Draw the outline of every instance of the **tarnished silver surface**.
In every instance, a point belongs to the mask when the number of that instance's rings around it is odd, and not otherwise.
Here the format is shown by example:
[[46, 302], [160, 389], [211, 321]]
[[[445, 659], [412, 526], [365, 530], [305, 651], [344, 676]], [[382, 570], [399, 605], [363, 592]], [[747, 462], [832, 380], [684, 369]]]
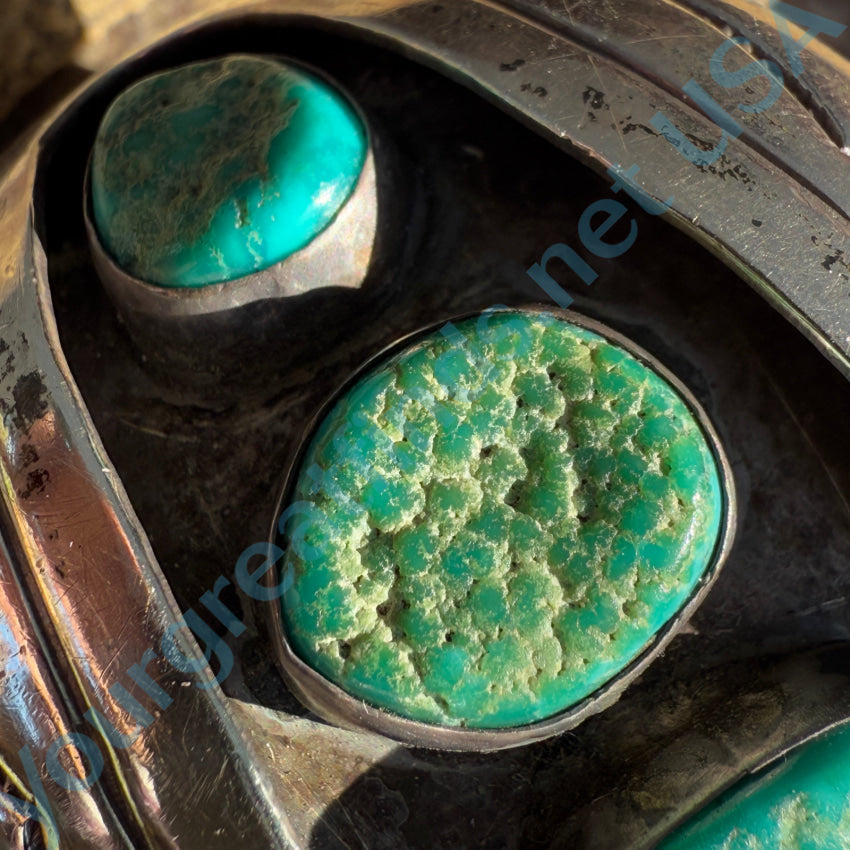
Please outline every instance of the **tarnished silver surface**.
[[[503, 729], [478, 729], [442, 726], [415, 721], [392, 713], [353, 697], [302, 660], [291, 646], [284, 626], [279, 601], [263, 605], [263, 614], [281, 670], [293, 691], [315, 714], [343, 727], [376, 732], [409, 745], [454, 751], [489, 752], [522, 746], [566, 732], [617, 702], [629, 684], [639, 677], [687, 623], [714, 583], [734, 543], [737, 520], [737, 504], [732, 469], [719, 437], [705, 411], [687, 387], [655, 357], [628, 338], [597, 321], [572, 311], [534, 305], [515, 308], [530, 313], [544, 312], [596, 333], [629, 353], [673, 388], [683, 400], [699, 425], [716, 461], [721, 482], [723, 502], [721, 526], [712, 556], [695, 588], [677, 612], [654, 636], [640, 654], [607, 683], [573, 706], [535, 723]], [[306, 428], [288, 469], [285, 483], [274, 513], [269, 543], [280, 542], [278, 519], [290, 503], [301, 470], [302, 460], [319, 426], [342, 395], [370, 371], [425, 336], [436, 332], [448, 322], [459, 322], [482, 314], [468, 313], [449, 317], [437, 324], [415, 331], [367, 361], [329, 398]], [[281, 586], [280, 564], [276, 561], [264, 577], [267, 588]]]
[[[47, 643], [40, 632], [13, 564], [12, 554], [0, 543], [0, 581], [4, 590], [0, 611], [3, 627], [0, 649], [0, 668], [3, 672], [0, 688], [0, 732], [4, 748], [2, 764], [6, 773], [3, 788], [24, 803], [24, 808], [14, 806], [6, 799], [0, 800], [0, 809], [6, 822], [8, 846], [26, 848], [42, 824], [49, 842], [63, 837], [62, 847], [77, 848], [127, 848], [132, 846], [101, 789], [97, 786], [84, 793], [57, 789], [46, 800], [32, 779], [42, 770], [47, 752], [55, 739], [72, 731], [79, 720], [73, 706], [64, 704], [65, 688], [56, 678]], [[24, 748], [30, 750], [32, 761], [21, 759], [17, 763], [10, 758]], [[53, 809], [45, 811], [45, 803]]]
[[[716, 15], [694, 15], [675, 0], [560, 3], [546, 0], [514, 4], [441, 4], [437, 14], [429, 3], [401, 9], [375, 21], [371, 29], [404, 42], [406, 47], [476, 87], [598, 169], [639, 165], [636, 181], [655, 201], [671, 199], [671, 221], [715, 253], [811, 338], [846, 375], [850, 375], [850, 277], [846, 260], [850, 255], [850, 171], [844, 130], [850, 122], [849, 63], [819, 42], [802, 54], [805, 82], [787, 86], [778, 103], [760, 115], [749, 116], [737, 109], [743, 89], [723, 89], [710, 81], [710, 57], [731, 33], [715, 25]], [[691, 139], [711, 150], [721, 139], [720, 129], [690, 104], [681, 88], [693, 77], [746, 129], [715, 164], [698, 169], [651, 126], [651, 118], [661, 110]], [[790, 81], [787, 61], [768, 9], [739, 0], [721, 6], [733, 33], [756, 33]], [[730, 50], [727, 67], [740, 67], [752, 58], [740, 47]], [[817, 116], [830, 116], [842, 135], [832, 139]], [[802, 102], [804, 92], [813, 99], [814, 111]], [[492, 38], [492, 32], [510, 32], [505, 40]]]
[[[285, 824], [263, 802], [262, 781], [218, 691], [198, 689], [199, 677], [180, 672], [163, 660], [160, 646], [169, 626], [174, 626], [177, 650], [190, 659], [199, 653], [186, 628], [178, 629], [178, 613], [118, 479], [101, 446], [59, 350], [42, 252], [30, 234], [21, 246], [28, 257], [20, 273], [18, 290], [2, 303], [4, 369], [0, 396], [4, 399], [2, 463], [6, 539], [17, 554], [14, 567], [22, 590], [3, 582], [4, 608], [28, 625], [31, 635], [22, 650], [3, 632], [5, 654], [18, 657], [24, 671], [7, 684], [21, 688], [17, 711], [3, 721], [22, 724], [16, 736], [4, 737], [4, 746], [13, 745], [25, 729], [36, 758], [67, 728], [66, 711], [76, 709], [73, 728], [97, 739], [107, 765], [90, 795], [62, 791], [37, 760], [50, 808], [56, 813], [62, 846], [124, 846], [115, 819], [124, 823], [131, 846], [170, 847], [209, 847], [247, 840], [259, 846], [286, 847]], [[129, 674], [149, 650], [153, 658], [144, 668], [174, 702], [159, 709]], [[155, 719], [144, 730], [108, 690], [121, 682]], [[81, 717], [90, 707], [98, 710], [118, 734], [127, 736], [124, 747], [114, 746]], [[18, 776], [22, 775], [16, 748], [2, 754]], [[40, 692], [26, 683], [24, 673], [41, 685]], [[45, 683], [44, 667], [54, 674]]]
[[[288, 737], [286, 712], [232, 708], [219, 688], [197, 689], [195, 677], [154, 662], [146, 669], [175, 701], [161, 712], [125, 674], [179, 620], [174, 598], [76, 387], [87, 375], [70, 371], [58, 338], [44, 261], [32, 223], [32, 195], [40, 147], [34, 142], [7, 159], [0, 185], [0, 356], [2, 531], [2, 655], [23, 665], [0, 684], [0, 756], [9, 794], [25, 797], [31, 784], [17, 751], [30, 745], [63, 846], [234, 847], [334, 846], [336, 829], [408, 847], [422, 816], [412, 809], [417, 787], [433, 789], [431, 808], [468, 805], [452, 824], [428, 815], [447, 846], [485, 846], [492, 835], [530, 835], [525, 846], [546, 846], [533, 823], [560, 824], [553, 846], [591, 847], [648, 846], [680, 815], [768, 755], [848, 711], [846, 649], [783, 665], [723, 662], [723, 629], [766, 607], [794, 598], [845, 589], [830, 565], [843, 553], [844, 467], [819, 455], [829, 440], [807, 422], [798, 441], [784, 438], [799, 424], [803, 388], [789, 401], [780, 375], [761, 365], [734, 377], [741, 392], [772, 385], [777, 405], [756, 407], [749, 428], [764, 408], [777, 418], [776, 445], [814, 448], [820, 478], [800, 472], [795, 480], [820, 487], [812, 501], [836, 537], [815, 586], [792, 571], [795, 592], [765, 601], [734, 585], [735, 597], [714, 588], [715, 641], [706, 643], [718, 672], [700, 677], [678, 640], [667, 651], [691, 664], [678, 692], [649, 670], [636, 691], [553, 748], [515, 750], [503, 761], [458, 762], [374, 745], [372, 766], [359, 780], [352, 735], [317, 725]], [[246, 16], [268, 14], [267, 24], [285, 32], [290, 22], [386, 46], [456, 79], [601, 172], [614, 163], [640, 166], [637, 180], [651, 197], [672, 200], [672, 223], [713, 251], [811, 339], [845, 375], [850, 374], [847, 197], [848, 68], [845, 60], [815, 42], [801, 54], [806, 73], [764, 114], [752, 117], [735, 110], [744, 89], [717, 89], [707, 77], [710, 57], [730, 31], [751, 37], [758, 50], [788, 67], [767, 9], [745, 2], [679, 4], [665, 0], [499, 5], [468, 0], [390, 7], [340, 4], [320, 11], [306, 3], [187, 0], [174, 10], [173, 26], [187, 26], [180, 39], [197, 38], [207, 17], [236, 28]], [[720, 137], [719, 129], [686, 100], [680, 86], [693, 76], [746, 128], [715, 166], [699, 169], [684, 159], [648, 122], [657, 110], [710, 148]], [[103, 778], [86, 794], [63, 792], [44, 771], [44, 752], [57, 733], [72, 726], [96, 738], [107, 759]], [[121, 732], [132, 732], [137, 724], [108, 692], [121, 681], [156, 719], [125, 750], [110, 746], [81, 717], [93, 705]], [[812, 641], [850, 636], [838, 613], [814, 623], [797, 610], [788, 627]], [[524, 809], [476, 810], [483, 789], [538, 803], [528, 827]], [[0, 818], [0, 835], [23, 846], [34, 825], [6, 809]], [[327, 754], [326, 762], [292, 793], [313, 748]], [[748, 512], [760, 517], [764, 506], [749, 500], [751, 479], [765, 471], [754, 462], [744, 470]], [[377, 798], [387, 810], [368, 829], [356, 815]], [[742, 563], [770, 581], [748, 539]], [[587, 786], [558, 787], [557, 777], [568, 770]], [[285, 807], [304, 804], [309, 787], [313, 802], [291, 822]], [[837, 393], [833, 406], [844, 404], [843, 393], [812, 365], [811, 372]], [[560, 789], [556, 803], [539, 797], [541, 784]], [[178, 640], [185, 653], [199, 650], [184, 628]], [[127, 71], [123, 65], [85, 90], [91, 91]], [[777, 536], [799, 516], [774, 519]], [[610, 316], [629, 322], [632, 314], [613, 304]], [[83, 108], [86, 98], [62, 106], [68, 116]], [[816, 527], [807, 548], [816, 549], [825, 533]], [[69, 200], [67, 216], [78, 216], [78, 195]], [[352, 789], [321, 776], [350, 777]], [[738, 722], [722, 726], [731, 705]], [[165, 438], [191, 441], [176, 428]], [[737, 49], [726, 62], [749, 60]], [[575, 230], [559, 237], [576, 245]], [[595, 789], [597, 775], [611, 784]], [[833, 502], [822, 495], [833, 484]]]

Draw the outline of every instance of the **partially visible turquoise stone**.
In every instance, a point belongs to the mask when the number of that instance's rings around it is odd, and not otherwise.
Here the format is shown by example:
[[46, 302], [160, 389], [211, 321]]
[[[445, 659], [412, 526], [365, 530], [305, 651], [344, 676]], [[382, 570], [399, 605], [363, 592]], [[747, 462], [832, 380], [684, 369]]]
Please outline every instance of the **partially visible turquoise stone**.
[[703, 811], [662, 844], [663, 850], [847, 850], [850, 844], [850, 727], [845, 724], [793, 750], [774, 767], [740, 783]]
[[168, 287], [196, 287], [233, 280], [275, 264], [306, 246], [331, 223], [356, 186], [368, 152], [366, 129], [346, 98], [324, 81], [301, 69], [272, 60], [241, 55], [190, 64], [142, 79], [123, 92], [110, 106], [99, 128], [92, 157], [91, 190], [94, 221], [103, 246], [124, 270], [138, 279]]
[[514, 727], [549, 717], [585, 699], [627, 667], [686, 602], [711, 563], [726, 510], [720, 474], [712, 449], [693, 413], [673, 387], [629, 353], [599, 335], [548, 314], [506, 311], [449, 325], [378, 366], [336, 402], [309, 444], [292, 494], [285, 534], [283, 618], [290, 645], [305, 662], [354, 696], [402, 716], [441, 725], [480, 728]]

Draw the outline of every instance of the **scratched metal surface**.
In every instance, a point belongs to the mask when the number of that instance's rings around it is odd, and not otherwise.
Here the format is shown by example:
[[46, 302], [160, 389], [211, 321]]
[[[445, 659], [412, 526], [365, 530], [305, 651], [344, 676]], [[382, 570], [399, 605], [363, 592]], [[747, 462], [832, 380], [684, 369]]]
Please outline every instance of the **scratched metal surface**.
[[[306, 847], [632, 847], [649, 845], [676, 819], [764, 757], [849, 712], [850, 677], [847, 648], [850, 539], [850, 459], [836, 423], [850, 414], [849, 386], [824, 357], [746, 284], [670, 224], [636, 212], [638, 243], [619, 260], [592, 261], [600, 276], [590, 289], [570, 281], [578, 308], [622, 331], [660, 358], [690, 386], [713, 418], [732, 458], [741, 504], [740, 538], [716, 586], [685, 633], [613, 709], [561, 738], [505, 754], [468, 756], [404, 750], [387, 741], [331, 728], [305, 716], [277, 676], [262, 634], [254, 628], [234, 645], [239, 666], [223, 687], [275, 781], [271, 797], [289, 813], [299, 844]], [[354, 38], [266, 27], [227, 32], [227, 47], [282, 52], [319, 64], [347, 86], [403, 163], [398, 189], [410, 227], [385, 268], [358, 299], [330, 291], [315, 316], [335, 315], [321, 332], [323, 355], [304, 348], [303, 328], [287, 328], [239, 402], [199, 405], [185, 384], [150, 372], [135, 351], [92, 274], [78, 219], [66, 215], [63, 200], [77, 192], [92, 131], [88, 115], [67, 130], [44, 178], [48, 268], [61, 342], [89, 411], [181, 607], [191, 607], [219, 574], [229, 575], [244, 546], [266, 537], [284, 459], [310, 413], [328, 392], [369, 353], [405, 331], [466, 309], [540, 299], [524, 270], [555, 240], [576, 245], [577, 219], [591, 201], [610, 196], [609, 183], [507, 115], [442, 75]], [[590, 76], [586, 87], [572, 93], [589, 123], [608, 119], [613, 104]], [[746, 239], [778, 226], [768, 207], [748, 217]], [[500, 72], [510, 89], [532, 84], [512, 54]], [[643, 167], [646, 132], [627, 124], [619, 129]], [[256, 613], [233, 594], [226, 599], [250, 622]], [[221, 45], [221, 34], [196, 42], [200, 54]], [[746, 184], [730, 162], [724, 185]]]
[[[224, 11], [222, 26], [191, 33], [88, 86], [41, 141], [4, 152], [0, 188], [0, 534], [0, 606], [13, 629], [0, 634], [3, 788], [26, 796], [28, 777], [16, 751], [25, 741], [41, 767], [55, 733], [74, 727], [94, 732], [81, 715], [95, 706], [132, 739], [134, 722], [107, 691], [176, 620], [176, 606], [190, 606], [247, 544], [266, 536], [282, 457], [307, 415], [349, 368], [395, 334], [469, 307], [538, 297], [523, 271], [554, 240], [575, 244], [578, 214], [609, 187], [586, 170], [634, 162], [649, 193], [676, 201], [668, 223], [639, 216], [639, 242], [623, 259], [596, 265], [601, 277], [577, 298], [578, 307], [634, 337], [678, 373], [712, 413], [735, 463], [743, 519], [736, 552], [692, 627], [615, 707], [563, 738], [500, 756], [470, 757], [402, 750], [389, 742], [332, 729], [304, 716], [274, 672], [264, 637], [253, 628], [235, 648], [239, 665], [222, 690], [199, 691], [164, 663], [150, 664], [150, 675], [177, 699], [126, 749], [110, 747], [107, 770], [90, 795], [69, 795], [45, 781], [63, 846], [227, 847], [231, 846], [648, 847], [677, 819], [761, 759], [848, 712], [846, 589], [848, 461], [837, 423], [847, 415], [847, 385], [824, 357], [847, 373], [846, 170], [838, 157], [847, 120], [847, 63], [816, 42], [804, 53], [805, 79], [785, 90], [780, 113], [754, 117], [715, 168], [695, 169], [647, 126], [657, 108], [709, 147], [718, 130], [683, 98], [679, 85], [691, 74], [705, 83], [708, 57], [730, 32], [746, 33], [760, 51], [784, 62], [765, 9], [741, 0], [664, 0], [505, 7], [457, 0], [437, 4], [337, 3], [312, 18], [287, 18], [284, 13], [316, 14], [315, 6], [282, 0], [183, 0], [146, 26], [115, 27], [115, 51]], [[218, 363], [220, 396], [159, 371], [130, 347], [87, 262], [77, 203], [88, 146], [108, 95], [142, 71], [198, 54], [236, 49], [291, 53], [337, 74], [360, 99], [394, 157], [390, 218], [403, 227], [362, 294], [323, 293], [264, 350], [248, 387], [238, 363]], [[0, 809], [0, 846], [38, 844], [33, 821]], [[721, 105], [734, 112], [741, 92], [713, 88]], [[705, 243], [740, 279], [688, 240]], [[277, 13], [246, 27], [244, 14]], [[263, 310], [242, 318], [267, 321]]]

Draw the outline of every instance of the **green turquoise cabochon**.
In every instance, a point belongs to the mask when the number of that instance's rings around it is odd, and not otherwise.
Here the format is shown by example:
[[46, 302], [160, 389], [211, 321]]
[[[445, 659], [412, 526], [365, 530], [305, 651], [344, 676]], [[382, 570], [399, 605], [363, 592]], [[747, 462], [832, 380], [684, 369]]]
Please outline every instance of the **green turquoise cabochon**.
[[443, 726], [494, 729], [531, 724], [572, 707], [621, 673], [688, 601], [712, 562], [725, 518], [723, 480], [710, 444], [690, 407], [668, 382], [627, 351], [596, 333], [544, 312], [499, 311], [451, 324], [380, 363], [336, 401], [307, 445], [282, 518], [283, 629], [291, 649], [310, 667], [354, 697], [405, 718]]
[[308, 245], [334, 219], [355, 188], [368, 152], [367, 130], [347, 99], [327, 82], [301, 68], [265, 58], [238, 55], [190, 64], [143, 78], [120, 94], [109, 108], [100, 125], [93, 150], [90, 181], [93, 218], [101, 241], [118, 265], [135, 278], [166, 287], [196, 287], [237, 279], [275, 264]]

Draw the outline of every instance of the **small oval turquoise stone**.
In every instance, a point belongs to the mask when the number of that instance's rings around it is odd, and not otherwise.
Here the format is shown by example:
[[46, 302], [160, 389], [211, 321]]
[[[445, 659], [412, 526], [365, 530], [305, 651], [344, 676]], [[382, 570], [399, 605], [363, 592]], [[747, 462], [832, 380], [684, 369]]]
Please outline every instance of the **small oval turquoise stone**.
[[585, 699], [628, 666], [690, 597], [712, 559], [725, 512], [720, 474], [710, 445], [688, 406], [665, 380], [605, 338], [548, 314], [503, 311], [447, 326], [376, 367], [335, 403], [308, 445], [284, 520], [284, 626], [293, 650], [322, 675], [362, 700], [408, 718], [443, 725], [488, 728], [519, 726], [551, 716]]
[[168, 287], [197, 287], [236, 279], [275, 264], [306, 246], [331, 223], [353, 191], [367, 156], [367, 135], [362, 122], [346, 99], [329, 84], [299, 68], [271, 60], [248, 56], [232, 56], [183, 66], [142, 79], [127, 89], [111, 104], [99, 128], [92, 156], [91, 191], [94, 221], [103, 246], [126, 272], [141, 280]]
[[850, 844], [850, 728], [845, 724], [792, 751], [775, 766], [739, 783], [660, 845], [663, 850], [801, 850], [846, 850]]

